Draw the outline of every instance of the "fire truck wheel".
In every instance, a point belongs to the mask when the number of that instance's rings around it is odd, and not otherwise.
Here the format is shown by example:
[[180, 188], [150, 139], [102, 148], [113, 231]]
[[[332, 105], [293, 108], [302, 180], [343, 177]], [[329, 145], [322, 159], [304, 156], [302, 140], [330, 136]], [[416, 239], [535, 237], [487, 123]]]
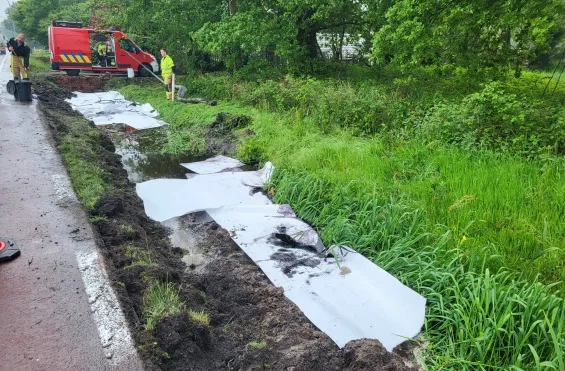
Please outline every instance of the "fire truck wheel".
[[142, 64], [144, 65], [140, 65], [138, 69], [138, 73], [140, 77], [148, 77], [150, 76], [150, 72], [148, 71], [152, 71], [152, 69], [151, 65], [147, 64]]

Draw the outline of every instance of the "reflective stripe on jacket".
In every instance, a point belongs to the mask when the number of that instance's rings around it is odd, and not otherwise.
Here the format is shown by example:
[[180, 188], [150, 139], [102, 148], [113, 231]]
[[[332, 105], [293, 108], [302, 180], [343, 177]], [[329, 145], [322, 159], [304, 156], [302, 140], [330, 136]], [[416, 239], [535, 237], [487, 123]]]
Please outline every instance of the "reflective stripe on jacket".
[[169, 55], [167, 55], [162, 58], [161, 63], [161, 75], [164, 77], [171, 76], [173, 73], [173, 69], [174, 63], [172, 59]]

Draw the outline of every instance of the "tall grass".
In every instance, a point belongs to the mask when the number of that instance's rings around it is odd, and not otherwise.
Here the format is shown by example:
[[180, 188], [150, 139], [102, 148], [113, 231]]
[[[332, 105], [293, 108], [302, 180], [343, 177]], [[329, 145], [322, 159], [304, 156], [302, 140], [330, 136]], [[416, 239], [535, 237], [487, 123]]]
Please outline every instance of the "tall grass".
[[565, 304], [562, 298], [552, 290], [552, 285], [545, 285], [534, 280], [528, 282], [515, 279], [516, 274], [503, 269], [493, 272], [488, 269], [489, 257], [481, 251], [468, 250], [467, 239], [456, 237], [443, 225], [430, 229], [426, 226], [423, 212], [408, 205], [399, 199], [386, 199], [375, 194], [351, 195], [352, 188], [333, 189], [330, 184], [308, 175], [278, 170], [273, 180], [276, 190], [276, 202], [289, 202], [298, 214], [318, 227], [324, 241], [352, 246], [407, 285], [427, 298], [427, 312], [424, 335], [429, 342], [426, 364], [430, 369], [453, 370], [493, 370], [502, 369], [531, 370], [548, 368], [563, 369], [565, 340]]
[[36, 50], [31, 53], [30, 58], [30, 69], [32, 73], [37, 72], [41, 72], [50, 71], [51, 69], [50, 56], [48, 51], [42, 51]]
[[376, 263], [427, 298], [427, 313], [424, 333], [430, 344], [427, 353], [426, 364], [430, 370], [537, 370], [548, 369], [563, 370], [565, 365], [565, 305], [562, 298], [551, 293], [549, 287], [538, 282], [527, 283], [512, 279], [512, 274], [503, 270], [493, 273], [482, 266], [472, 270], [463, 262], [469, 258], [459, 249], [448, 250], [450, 237], [448, 232], [429, 245], [418, 246], [409, 238], [400, 239], [390, 248], [370, 255]]
[[[349, 245], [365, 255], [427, 298], [428, 306], [424, 335], [428, 341], [426, 365], [432, 370], [521, 370], [564, 369], [565, 309], [561, 291], [565, 274], [565, 231], [562, 227], [565, 216], [564, 161], [556, 156], [541, 156], [526, 160], [498, 148], [490, 150], [469, 148], [456, 141], [451, 145], [439, 137], [423, 141], [417, 129], [437, 99], [460, 99], [482, 86], [469, 80], [459, 93], [457, 77], [447, 81], [447, 89], [436, 93], [424, 89], [446, 83], [432, 81], [415, 92], [424, 77], [404, 78], [396, 76], [386, 81], [391, 84], [302, 81], [267, 82], [263, 84], [234, 82], [229, 76], [204, 76], [186, 83], [197, 96], [235, 100], [240, 104], [222, 102], [215, 112], [232, 110], [254, 117], [250, 127], [256, 135], [244, 137], [239, 147], [239, 157], [248, 161], [272, 160], [278, 168], [272, 180], [276, 202], [290, 203], [299, 216], [317, 228], [325, 243]], [[145, 98], [161, 111], [164, 120], [173, 124], [172, 132], [187, 130], [199, 120], [211, 120], [215, 108], [182, 105], [172, 108], [160, 97], [149, 97], [131, 85], [125, 91], [134, 99]], [[475, 117], [473, 109], [489, 109], [487, 90], [470, 102], [484, 104], [468, 107], [469, 120], [488, 118], [488, 112]], [[501, 92], [502, 118], [514, 108], [515, 97]], [[508, 87], [522, 101], [532, 94], [520, 82]], [[559, 86], [554, 97], [563, 97], [564, 90]], [[381, 122], [367, 131], [363, 127]], [[378, 133], [367, 138], [361, 134]]]

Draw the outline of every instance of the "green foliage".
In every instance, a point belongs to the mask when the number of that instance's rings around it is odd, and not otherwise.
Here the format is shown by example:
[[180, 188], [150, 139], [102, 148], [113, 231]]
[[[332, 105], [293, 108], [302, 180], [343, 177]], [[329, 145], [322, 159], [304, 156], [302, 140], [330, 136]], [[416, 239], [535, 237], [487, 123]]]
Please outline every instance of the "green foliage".
[[30, 70], [33, 72], [43, 72], [51, 70], [50, 58], [48, 52], [37, 51], [33, 51], [30, 57]]
[[153, 262], [150, 250], [139, 247], [132, 245], [127, 245], [124, 249], [124, 255], [132, 259], [132, 263], [124, 268], [129, 269], [136, 267], [147, 267], [156, 266], [157, 264]]
[[240, 143], [237, 149], [237, 157], [243, 162], [249, 164], [257, 164], [261, 163], [265, 161], [263, 149], [265, 144], [261, 142], [261, 140], [255, 136], [246, 136]]
[[559, 107], [551, 106], [540, 100], [521, 99], [514, 94], [508, 93], [500, 83], [489, 83], [484, 86], [483, 90], [466, 96], [461, 103], [440, 103], [431, 108], [419, 125], [420, 134], [429, 142], [439, 139], [449, 143], [457, 143], [469, 149], [478, 148], [484, 148], [531, 157], [550, 154], [563, 155], [565, 150], [565, 111]]
[[563, 30], [563, 20], [557, 15], [563, 12], [564, 3], [559, 0], [545, 0], [540, 2], [504, 1], [490, 2], [460, 1], [456, 5], [434, 0], [427, 0], [416, 3], [410, 0], [403, 0], [390, 3], [377, 9], [384, 25], [377, 32], [373, 41], [375, 58], [383, 63], [389, 57], [397, 64], [407, 68], [423, 64], [450, 64], [480, 68], [497, 66], [503, 68], [511, 66], [519, 73], [523, 63], [539, 52], [546, 51], [549, 46], [548, 41], [552, 35]]
[[268, 66], [284, 67], [285, 71], [297, 75], [324, 73], [328, 66], [317, 62], [323, 59], [317, 38], [322, 35], [329, 40], [333, 59], [342, 59], [341, 45], [348, 43], [359, 43], [360, 49], [358, 59], [365, 60], [373, 45], [373, 57], [379, 62], [392, 61], [410, 71], [415, 66], [432, 64], [438, 66], [466, 66], [478, 71], [487, 68], [504, 69], [510, 67], [519, 73], [523, 65], [539, 56], [558, 57], [565, 29], [565, 24], [559, 15], [565, 10], [562, 0], [544, 0], [540, 2], [527, 2], [512, 0], [489, 2], [463, 1], [454, 5], [435, 0], [426, 0], [415, 3], [411, 0], [393, 1], [360, 0], [264, 1], [237, 0], [237, 9], [230, 10], [226, 1], [196, 0], [131, 0], [126, 4], [117, 0], [19, 0], [9, 14], [19, 29], [45, 46], [47, 42], [47, 28], [54, 20], [61, 19], [77, 21], [103, 28], [113, 26], [122, 28], [144, 49], [156, 54], [161, 46], [167, 49], [181, 71], [210, 71], [226, 68], [232, 72], [260, 60]]
[[146, 320], [145, 329], [148, 330], [153, 330], [159, 320], [167, 316], [171, 316], [179, 314], [183, 311], [184, 306], [178, 295], [178, 291], [172, 283], [153, 282], [144, 294], [143, 307], [143, 314]]
[[91, 11], [95, 4], [94, 0], [21, 0], [16, 3], [15, 9], [11, 16], [18, 28], [30, 38], [38, 42], [43, 46], [47, 46], [48, 41], [47, 34], [47, 28], [56, 20], [66, 20], [79, 21], [86, 25], [89, 21], [91, 15]]
[[[497, 82], [488, 82], [490, 71], [479, 73], [450, 66], [418, 68], [409, 76], [386, 68], [376, 81], [299, 78], [250, 82], [225, 74], [193, 78], [186, 83], [192, 93], [222, 100], [219, 107], [170, 105], [161, 97], [146, 98], [170, 119], [172, 132], [181, 132], [213, 117], [218, 112], [236, 112], [253, 117], [248, 128], [254, 133], [242, 137], [237, 156], [249, 162], [274, 161], [277, 171], [268, 187], [274, 191], [275, 202], [291, 204], [297, 214], [317, 229], [326, 244], [350, 245], [427, 298], [428, 306], [424, 336], [430, 343], [426, 351], [426, 366], [432, 369], [469, 370], [527, 370], [564, 368], [565, 308], [562, 291], [565, 274], [565, 234], [563, 230], [565, 195], [561, 101], [565, 98], [563, 83], [543, 94], [547, 75], [525, 73], [522, 79], [508, 79], [504, 73]], [[128, 86], [128, 92], [139, 98], [148, 92]]]
[[468, 370], [496, 370], [500, 369], [527, 370], [562, 369], [564, 360], [563, 353], [565, 333], [565, 305], [563, 299], [550, 293], [550, 287], [536, 282], [528, 284], [513, 280], [508, 272], [500, 271], [493, 273], [481, 266], [470, 269], [468, 265], [461, 263], [470, 259], [464, 248], [446, 251], [446, 245], [450, 238], [449, 233], [438, 237], [436, 241], [428, 245], [416, 245], [411, 243], [410, 239], [400, 240], [391, 248], [372, 255], [375, 263], [427, 297], [427, 312], [424, 337], [430, 341], [425, 360], [429, 369]]
[[92, 216], [94, 217], [89, 217], [88, 221], [91, 223], [97, 223], [102, 221], [106, 221], [108, 220], [107, 217], [103, 216]]

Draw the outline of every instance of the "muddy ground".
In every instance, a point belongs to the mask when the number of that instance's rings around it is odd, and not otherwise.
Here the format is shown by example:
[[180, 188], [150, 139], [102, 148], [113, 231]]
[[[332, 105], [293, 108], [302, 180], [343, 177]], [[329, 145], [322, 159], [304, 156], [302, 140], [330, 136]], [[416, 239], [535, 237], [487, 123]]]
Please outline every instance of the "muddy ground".
[[[351, 342], [343, 349], [339, 349], [330, 338], [316, 328], [291, 301], [285, 298], [282, 289], [274, 287], [262, 272], [231, 239], [229, 233], [213, 222], [202, 222], [191, 216], [183, 216], [183, 227], [195, 236], [193, 246], [204, 256], [199, 265], [187, 264], [184, 250], [170, 246], [168, 228], [145, 217], [142, 201], [138, 198], [111, 140], [102, 131], [94, 159], [104, 171], [104, 178], [112, 187], [89, 211], [98, 234], [98, 244], [106, 259], [109, 274], [123, 307], [139, 350], [149, 370], [292, 370], [296, 371], [363, 370], [417, 370], [410, 364], [411, 357], [400, 351], [389, 354], [377, 340], [363, 340]], [[77, 77], [57, 76], [34, 79], [34, 89], [40, 100], [39, 108], [45, 121], [49, 124], [58, 143], [70, 132], [67, 122], [87, 128], [90, 123], [71, 109], [64, 99], [71, 96], [71, 90], [89, 92], [102, 90], [107, 80], [103, 77]], [[189, 309], [210, 313], [210, 322], [208, 326], [192, 320], [185, 314], [162, 319], [153, 331], [144, 330], [143, 297], [151, 279], [178, 284], [180, 298]], [[130, 266], [133, 260], [125, 254], [127, 247], [134, 245], [151, 251], [153, 266]]]

